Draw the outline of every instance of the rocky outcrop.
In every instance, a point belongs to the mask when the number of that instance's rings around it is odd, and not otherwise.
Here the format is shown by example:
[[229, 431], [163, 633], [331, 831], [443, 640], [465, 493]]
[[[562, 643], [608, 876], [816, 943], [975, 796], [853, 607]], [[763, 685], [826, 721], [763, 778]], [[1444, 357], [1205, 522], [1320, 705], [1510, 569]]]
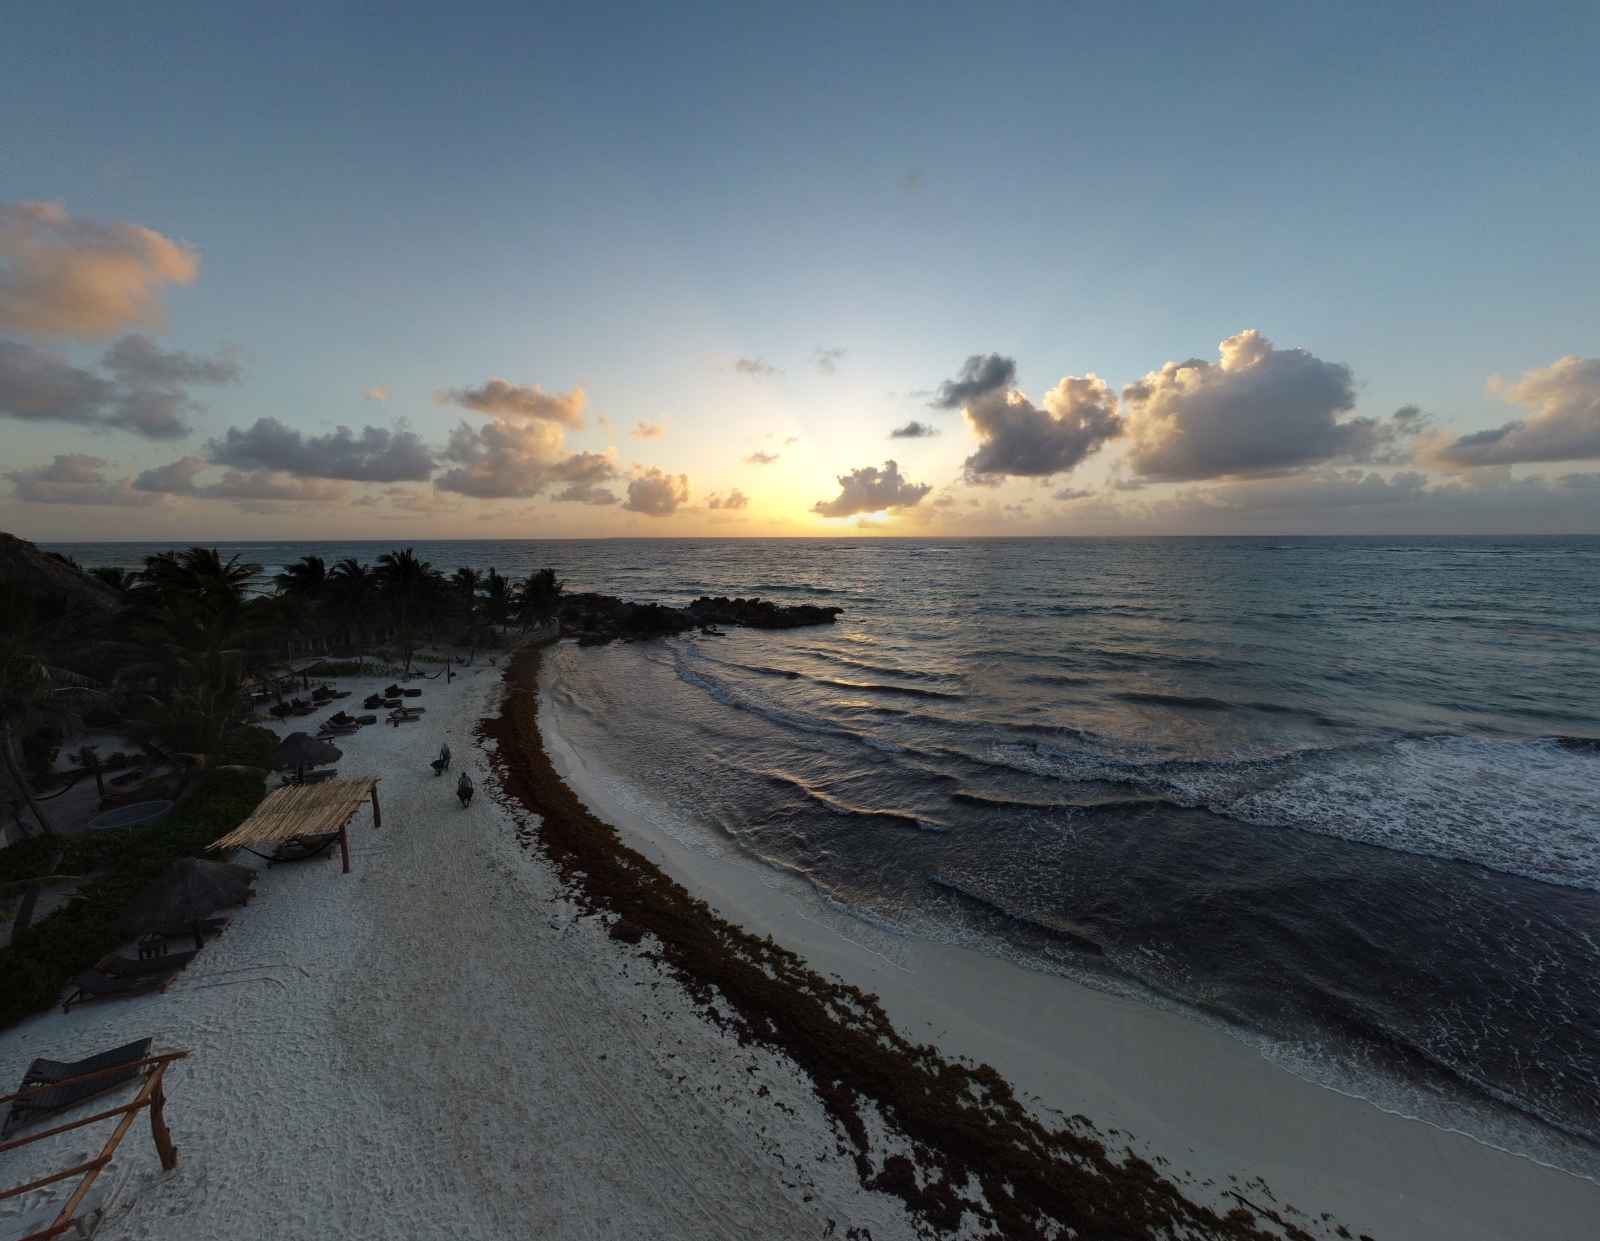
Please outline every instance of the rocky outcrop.
[[120, 607], [123, 598], [116, 589], [82, 571], [62, 557], [42, 551], [32, 543], [0, 531], [0, 581], [35, 599], [59, 603], [68, 615], [88, 613], [109, 616]]
[[654, 603], [634, 604], [613, 596], [592, 593], [564, 596], [560, 611], [562, 636], [576, 638], [581, 645], [600, 645], [614, 640], [633, 641], [674, 635], [697, 629], [709, 633], [722, 625], [768, 629], [781, 629], [833, 623], [843, 608], [812, 605], [783, 605], [757, 598], [700, 597], [684, 609]]

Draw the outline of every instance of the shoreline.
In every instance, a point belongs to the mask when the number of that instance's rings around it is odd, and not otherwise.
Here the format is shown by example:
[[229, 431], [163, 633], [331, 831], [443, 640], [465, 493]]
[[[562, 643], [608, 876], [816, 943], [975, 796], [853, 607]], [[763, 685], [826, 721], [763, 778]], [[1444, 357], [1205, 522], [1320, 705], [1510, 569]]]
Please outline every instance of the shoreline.
[[942, 1051], [990, 1063], [1037, 1106], [1087, 1114], [1111, 1133], [1136, 1134], [1135, 1150], [1147, 1158], [1165, 1158], [1218, 1185], [1261, 1175], [1276, 1194], [1308, 1211], [1330, 1210], [1350, 1228], [1390, 1237], [1572, 1237], [1600, 1205], [1600, 1187], [1574, 1175], [1301, 1078], [1232, 1036], [1181, 1013], [1156, 1009], [970, 950], [877, 931], [818, 896], [809, 885], [720, 847], [709, 848], [657, 820], [647, 796], [571, 748], [552, 717], [553, 676], [539, 684], [541, 743], [560, 778], [634, 847], [725, 918], [794, 949], [817, 969], [879, 995], [890, 1020], [913, 1038], [936, 1036]]
[[1053, 1125], [988, 1064], [946, 1057], [931, 1043], [916, 1043], [896, 1029], [875, 995], [848, 981], [825, 978], [797, 953], [726, 918], [624, 840], [617, 829], [593, 813], [552, 762], [541, 735], [540, 650], [522, 650], [507, 668], [505, 710], [484, 728], [500, 745], [497, 763], [503, 789], [539, 818], [538, 841], [578, 900], [591, 911], [616, 915], [612, 935], [631, 941], [648, 933], [659, 950], [654, 956], [706, 1009], [730, 1024], [742, 1042], [763, 1043], [795, 1061], [808, 1073], [865, 1187], [895, 1193], [921, 1226], [950, 1235], [972, 1214], [988, 1236], [1041, 1237], [1062, 1226], [1127, 1236], [1309, 1237], [1331, 1235], [1337, 1225], [1280, 1202], [1268, 1185], [1252, 1178], [1233, 1189], [1180, 1172], [1171, 1174], [1118, 1144], [1075, 1110]]

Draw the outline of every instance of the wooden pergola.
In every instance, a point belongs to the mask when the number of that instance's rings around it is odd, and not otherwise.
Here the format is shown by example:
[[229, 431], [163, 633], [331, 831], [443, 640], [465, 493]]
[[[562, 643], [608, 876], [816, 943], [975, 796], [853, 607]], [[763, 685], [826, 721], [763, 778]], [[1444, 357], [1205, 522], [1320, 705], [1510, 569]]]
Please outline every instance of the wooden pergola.
[[347, 830], [348, 823], [362, 804], [370, 798], [374, 829], [381, 828], [381, 812], [377, 788], [379, 777], [361, 777], [308, 784], [291, 784], [272, 791], [242, 824], [207, 847], [211, 850], [280, 845], [298, 837], [338, 833], [344, 874], [350, 872], [350, 859]]

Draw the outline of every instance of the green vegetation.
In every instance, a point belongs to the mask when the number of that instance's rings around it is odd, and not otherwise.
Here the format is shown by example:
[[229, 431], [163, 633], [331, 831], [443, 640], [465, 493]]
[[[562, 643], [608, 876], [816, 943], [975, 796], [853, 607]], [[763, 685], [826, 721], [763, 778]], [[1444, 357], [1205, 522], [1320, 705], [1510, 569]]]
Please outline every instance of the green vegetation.
[[202, 776], [173, 817], [135, 832], [108, 832], [53, 838], [37, 837], [0, 851], [0, 884], [52, 875], [92, 875], [71, 901], [18, 935], [14, 944], [0, 949], [0, 1028], [53, 1005], [72, 978], [133, 937], [120, 921], [132, 898], [174, 859], [203, 855], [205, 846], [243, 821], [264, 794], [264, 779], [259, 773], [225, 769]]

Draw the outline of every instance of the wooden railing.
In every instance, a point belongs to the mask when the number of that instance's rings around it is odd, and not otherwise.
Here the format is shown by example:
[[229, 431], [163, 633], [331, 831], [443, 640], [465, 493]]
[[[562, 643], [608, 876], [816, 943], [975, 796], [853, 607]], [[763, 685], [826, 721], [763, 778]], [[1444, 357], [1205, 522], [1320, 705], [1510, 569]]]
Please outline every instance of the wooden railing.
[[164, 1170], [176, 1167], [177, 1151], [165, 1122], [163, 1077], [169, 1064], [190, 1054], [186, 1051], [176, 1051], [58, 1081], [27, 1086], [15, 1093], [0, 1098], [0, 1105], [63, 1085], [91, 1080], [143, 1067], [147, 1069], [142, 1086], [130, 1103], [0, 1144], [1, 1153], [115, 1117], [122, 1117], [97, 1157], [89, 1161], [0, 1192], [0, 1201], [76, 1176], [84, 1177], [54, 1220], [47, 1228], [29, 1233], [17, 1241], [42, 1241], [59, 1236], [73, 1225], [75, 1215], [100, 1173], [109, 1163], [140, 1111], [149, 1108], [151, 1133]]

